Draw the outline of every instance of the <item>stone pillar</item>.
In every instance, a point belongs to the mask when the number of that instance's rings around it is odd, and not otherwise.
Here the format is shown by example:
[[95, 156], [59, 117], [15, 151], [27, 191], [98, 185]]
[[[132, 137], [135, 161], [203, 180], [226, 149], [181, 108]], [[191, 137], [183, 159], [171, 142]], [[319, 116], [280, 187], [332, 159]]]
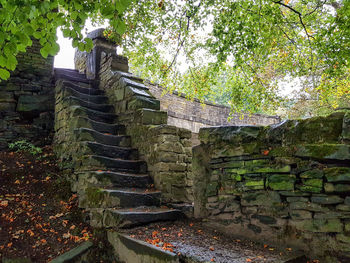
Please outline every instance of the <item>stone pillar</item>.
[[[86, 75], [88, 79], [98, 79], [101, 63], [101, 55], [102, 53], [109, 54], [116, 56], [116, 45], [110, 41], [108, 41], [105, 37], [103, 33], [105, 29], [101, 28], [90, 32], [87, 36], [87, 37], [92, 39], [94, 46], [91, 52], [87, 54], [86, 65]], [[128, 71], [127, 62], [125, 68], [125, 61], [123, 71]]]

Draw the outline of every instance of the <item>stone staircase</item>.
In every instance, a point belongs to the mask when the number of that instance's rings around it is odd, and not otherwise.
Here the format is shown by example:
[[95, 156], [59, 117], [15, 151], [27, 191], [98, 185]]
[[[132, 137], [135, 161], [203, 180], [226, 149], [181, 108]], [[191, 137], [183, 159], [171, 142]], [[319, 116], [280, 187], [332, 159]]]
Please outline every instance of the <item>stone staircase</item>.
[[97, 227], [129, 227], [158, 221], [175, 220], [183, 217], [183, 213], [179, 210], [161, 206], [161, 192], [153, 188], [152, 180], [147, 171], [147, 164], [139, 158], [137, 149], [131, 148], [131, 138], [125, 135], [125, 127], [119, 124], [112, 105], [108, 104], [108, 97], [104, 95], [104, 91], [97, 89], [96, 81], [87, 79], [85, 75], [79, 74], [77, 70], [55, 69], [56, 85], [56, 143], [56, 150], [62, 158], [62, 163], [70, 161], [74, 166], [73, 186], [78, 193], [80, 206], [90, 211], [91, 225]]

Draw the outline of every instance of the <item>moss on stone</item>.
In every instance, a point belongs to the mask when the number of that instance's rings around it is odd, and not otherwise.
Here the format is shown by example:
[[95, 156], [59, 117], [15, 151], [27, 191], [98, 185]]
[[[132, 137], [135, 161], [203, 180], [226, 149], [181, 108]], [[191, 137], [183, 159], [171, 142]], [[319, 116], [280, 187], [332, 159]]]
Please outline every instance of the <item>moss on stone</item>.
[[98, 188], [94, 187], [90, 187], [85, 190], [86, 200], [87, 203], [93, 205], [99, 205], [103, 202], [104, 196], [103, 192]]
[[267, 187], [268, 187], [274, 190], [278, 190], [287, 191], [294, 190], [294, 186], [296, 178], [295, 175], [287, 174], [272, 174], [274, 175], [269, 175], [267, 179]]
[[346, 167], [331, 167], [333, 168], [328, 168], [324, 169], [326, 178], [328, 182], [350, 182], [350, 168]]
[[350, 160], [350, 146], [341, 144], [308, 144], [306, 145], [301, 145], [297, 146], [297, 150], [295, 154], [297, 156], [301, 157], [305, 157], [319, 159], [343, 160]]

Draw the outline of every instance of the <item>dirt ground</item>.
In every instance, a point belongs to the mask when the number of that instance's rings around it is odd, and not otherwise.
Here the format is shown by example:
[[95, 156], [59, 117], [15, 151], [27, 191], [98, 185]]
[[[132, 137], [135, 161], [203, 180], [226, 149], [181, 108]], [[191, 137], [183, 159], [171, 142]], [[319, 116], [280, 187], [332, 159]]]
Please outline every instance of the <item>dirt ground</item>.
[[6, 258], [27, 258], [34, 262], [47, 262], [86, 240], [92, 239], [91, 229], [83, 220], [84, 215], [77, 205], [77, 196], [71, 193], [69, 186], [65, 181], [62, 174], [57, 166], [51, 147], [43, 147], [43, 153], [33, 155], [28, 153], [5, 151], [0, 152], [0, 260]]

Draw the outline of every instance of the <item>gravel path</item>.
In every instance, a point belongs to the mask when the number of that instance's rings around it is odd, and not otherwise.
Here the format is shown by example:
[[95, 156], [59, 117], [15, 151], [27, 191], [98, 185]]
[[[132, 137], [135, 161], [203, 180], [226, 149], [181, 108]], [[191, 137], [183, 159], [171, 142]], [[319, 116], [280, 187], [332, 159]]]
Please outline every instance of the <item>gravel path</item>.
[[[269, 262], [273, 263], [284, 262], [286, 258], [291, 258], [296, 254], [290, 247], [283, 250], [279, 250], [266, 244], [257, 244], [253, 242], [229, 238], [218, 233], [204, 228], [201, 222], [182, 221], [176, 222], [169, 222], [153, 224], [143, 227], [139, 227], [122, 231], [132, 237], [141, 240], [186, 257], [201, 262], [239, 263], [254, 262]], [[305, 263], [302, 261], [298, 260], [298, 263]]]

